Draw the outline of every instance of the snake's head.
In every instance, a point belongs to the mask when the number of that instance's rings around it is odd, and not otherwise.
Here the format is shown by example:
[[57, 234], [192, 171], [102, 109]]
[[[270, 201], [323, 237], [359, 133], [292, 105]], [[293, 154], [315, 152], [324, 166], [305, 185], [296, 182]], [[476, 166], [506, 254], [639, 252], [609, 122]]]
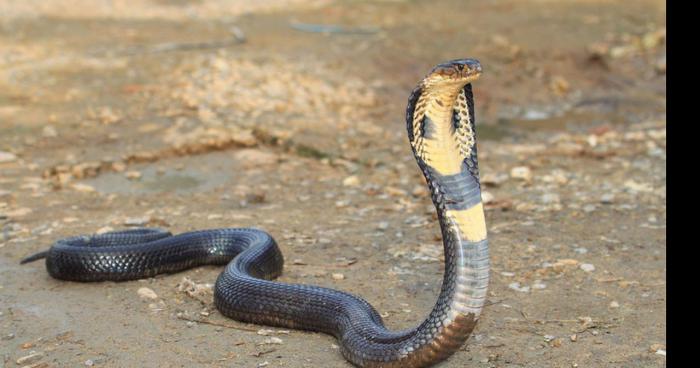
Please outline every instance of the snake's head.
[[451, 85], [465, 85], [479, 78], [482, 71], [482, 67], [478, 60], [474, 59], [458, 59], [439, 64], [428, 74], [424, 80], [424, 86], [436, 87]]

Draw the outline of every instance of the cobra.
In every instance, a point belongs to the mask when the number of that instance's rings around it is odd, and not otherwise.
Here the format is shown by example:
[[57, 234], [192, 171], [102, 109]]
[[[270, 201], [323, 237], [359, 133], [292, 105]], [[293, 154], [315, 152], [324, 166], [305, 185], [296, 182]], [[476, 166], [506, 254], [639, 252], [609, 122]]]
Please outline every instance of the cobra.
[[473, 59], [459, 59], [437, 65], [410, 94], [406, 115], [409, 141], [418, 165], [425, 177], [436, 209], [444, 246], [444, 274], [438, 299], [426, 319], [416, 327], [401, 331], [392, 331], [386, 328], [379, 313], [366, 301], [349, 293], [321, 287], [272, 281], [283, 272], [283, 256], [274, 239], [266, 231], [250, 228], [232, 228], [197, 231], [174, 235], [158, 229], [138, 229], [75, 237], [57, 241], [47, 250], [24, 259], [22, 264], [44, 258], [48, 272], [54, 278], [74, 281], [133, 280], [210, 264], [228, 264], [215, 282], [214, 299], [217, 309], [224, 315], [243, 322], [323, 332], [334, 336], [339, 340], [341, 352], [347, 360], [360, 367], [426, 367], [446, 359], [464, 344], [477, 323], [485, 300], [489, 276], [489, 263], [487, 235], [480, 190], [475, 131], [474, 107], [471, 83], [483, 72], [480, 63]]

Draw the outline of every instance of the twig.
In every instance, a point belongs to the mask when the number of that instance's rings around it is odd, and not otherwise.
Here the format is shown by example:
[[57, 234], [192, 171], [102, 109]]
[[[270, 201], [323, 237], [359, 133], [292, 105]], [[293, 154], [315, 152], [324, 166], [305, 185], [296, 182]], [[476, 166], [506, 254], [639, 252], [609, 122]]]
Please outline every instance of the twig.
[[191, 318], [183, 315], [178, 315], [177, 318], [182, 320], [199, 323], [207, 324], [222, 327], [245, 331], [252, 332], [257, 332], [257, 329], [244, 327], [221, 323], [205, 320]]
[[278, 349], [273, 348], [268, 350], [267, 350], [251, 354], [252, 356], [259, 357], [266, 354], [276, 351]]

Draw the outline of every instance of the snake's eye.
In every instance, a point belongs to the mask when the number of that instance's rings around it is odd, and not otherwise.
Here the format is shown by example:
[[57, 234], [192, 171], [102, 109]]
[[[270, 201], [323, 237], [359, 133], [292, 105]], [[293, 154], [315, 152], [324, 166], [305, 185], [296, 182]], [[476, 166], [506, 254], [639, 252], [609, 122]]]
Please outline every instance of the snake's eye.
[[459, 71], [463, 71], [464, 67], [464, 65], [462, 64], [457, 64], [457, 68]]

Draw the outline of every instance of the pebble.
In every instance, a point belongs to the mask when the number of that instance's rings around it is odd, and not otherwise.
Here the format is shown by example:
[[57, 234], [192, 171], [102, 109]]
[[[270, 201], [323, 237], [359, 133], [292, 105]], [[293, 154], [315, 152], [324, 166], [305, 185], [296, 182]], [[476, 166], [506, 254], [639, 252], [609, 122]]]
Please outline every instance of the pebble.
[[75, 183], [71, 185], [71, 188], [79, 192], [83, 192], [87, 193], [94, 192], [97, 190], [95, 188], [89, 185], [80, 183]]
[[53, 138], [58, 136], [58, 133], [54, 126], [47, 125], [42, 129], [42, 133], [43, 137], [48, 138]]
[[481, 195], [483, 204], [485, 204], [492, 203], [493, 202], [495, 198], [493, 194], [487, 191], [482, 191]]
[[545, 289], [547, 287], [546, 284], [545, 284], [540, 281], [537, 281], [531, 285], [532, 289]]
[[344, 274], [340, 273], [333, 273], [332, 276], [333, 279], [336, 280], [344, 280], [345, 278]]
[[360, 181], [358, 177], [359, 176], [353, 175], [345, 178], [342, 183], [344, 187], [345, 186], [352, 187], [361, 185], [360, 184]]
[[126, 170], [127, 166], [122, 162], [116, 162], [112, 163], [112, 169], [116, 172], [123, 172]]
[[137, 171], [129, 171], [125, 173], [125, 177], [130, 180], [139, 180], [142, 176], [141, 172]]
[[268, 337], [270, 338], [266, 339], [257, 345], [281, 344], [283, 344], [283, 340], [277, 337]]
[[389, 225], [390, 224], [386, 221], [381, 221], [380, 223], [379, 221], [377, 228], [380, 230], [384, 230], [388, 229]]
[[649, 192], [653, 191], [654, 187], [649, 184], [645, 183], [639, 183], [633, 180], [628, 180], [623, 183], [624, 187], [634, 193], [641, 192]]
[[592, 204], [587, 204], [583, 206], [583, 211], [587, 213], [588, 213], [592, 212], [596, 210], [596, 206]]
[[152, 219], [148, 216], [143, 216], [145, 217], [133, 217], [125, 219], [123, 223], [126, 226], [142, 226], [148, 224], [151, 220]]
[[592, 264], [586, 263], [584, 263], [580, 265], [580, 269], [586, 272], [591, 272], [595, 271], [595, 266]]
[[90, 359], [89, 359], [84, 362], [85, 365], [90, 367], [94, 365], [94, 361]]
[[605, 204], [612, 204], [614, 200], [614, 194], [610, 193], [605, 193], [607, 194], [603, 194], [600, 199], [600, 203]]
[[532, 179], [532, 173], [529, 167], [523, 166], [519, 166], [517, 167], [513, 167], [510, 171], [510, 175], [512, 178], [527, 181], [531, 181]]
[[137, 294], [142, 298], [147, 299], [157, 299], [158, 295], [151, 289], [146, 287], [142, 287], [137, 290]]
[[9, 152], [1, 151], [0, 152], [0, 163], [4, 163], [16, 161], [17, 157], [15, 154]]
[[617, 301], [613, 301], [609, 304], [610, 308], [619, 308], [620, 306], [620, 305]]
[[526, 293], [530, 291], [530, 287], [528, 286], [521, 286], [519, 282], [513, 282], [508, 285], [509, 288], [514, 290], [520, 292]]
[[558, 194], [554, 193], [546, 193], [541, 196], [541, 202], [544, 204], [555, 204], [560, 203], [560, 198]]

